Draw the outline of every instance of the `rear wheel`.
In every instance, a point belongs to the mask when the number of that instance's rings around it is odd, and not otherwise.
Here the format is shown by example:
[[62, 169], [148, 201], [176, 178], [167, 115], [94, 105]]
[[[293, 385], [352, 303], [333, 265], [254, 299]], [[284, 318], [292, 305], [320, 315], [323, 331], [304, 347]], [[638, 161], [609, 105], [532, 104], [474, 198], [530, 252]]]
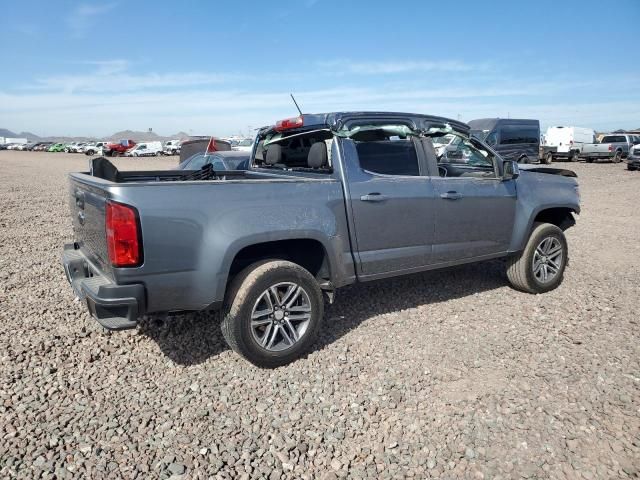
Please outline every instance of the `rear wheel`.
[[562, 281], [568, 257], [568, 249], [566, 239], [562, 230], [557, 226], [546, 223], [535, 223], [524, 251], [508, 259], [507, 270], [507, 277], [514, 288], [530, 293], [543, 293], [555, 289]]
[[526, 164], [530, 163], [528, 158], [527, 156], [523, 156], [519, 159], [518, 163], [521, 163]]
[[574, 151], [571, 153], [570, 160], [573, 162], [578, 162], [579, 160], [579, 153], [578, 151]]
[[593, 158], [586, 158], [586, 163], [593, 163]]
[[630, 171], [634, 171], [638, 168], [637, 167], [630, 165], [632, 164], [627, 164], [627, 169]]
[[547, 153], [544, 159], [544, 163], [547, 164], [551, 164], [553, 161], [553, 156], [551, 152], [550, 152], [548, 153]]
[[242, 271], [231, 283], [223, 311], [222, 332], [225, 339], [231, 348], [255, 365], [264, 368], [273, 368], [287, 364], [303, 355], [312, 344], [321, 326], [323, 315], [323, 297], [317, 281], [309, 272], [295, 263], [279, 260], [255, 263]]
[[613, 163], [619, 163], [622, 159], [622, 152], [617, 150], [612, 160]]

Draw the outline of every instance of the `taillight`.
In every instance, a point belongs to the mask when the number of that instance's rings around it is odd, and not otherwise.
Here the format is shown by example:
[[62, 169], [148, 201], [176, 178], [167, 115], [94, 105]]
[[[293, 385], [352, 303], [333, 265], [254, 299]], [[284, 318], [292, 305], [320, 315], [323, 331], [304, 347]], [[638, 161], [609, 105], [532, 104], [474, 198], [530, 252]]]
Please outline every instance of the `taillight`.
[[613, 150], [613, 146], [610, 144], [609, 143], [608, 150], [609, 151], [611, 152]]
[[137, 212], [134, 207], [114, 202], [108, 201], [106, 205], [106, 233], [109, 259], [114, 267], [130, 267], [139, 266], [142, 262], [142, 248]]
[[304, 121], [302, 116], [297, 116], [299, 117], [295, 117], [277, 121], [275, 128], [274, 127], [275, 131], [279, 132], [290, 129], [298, 128], [304, 126]]

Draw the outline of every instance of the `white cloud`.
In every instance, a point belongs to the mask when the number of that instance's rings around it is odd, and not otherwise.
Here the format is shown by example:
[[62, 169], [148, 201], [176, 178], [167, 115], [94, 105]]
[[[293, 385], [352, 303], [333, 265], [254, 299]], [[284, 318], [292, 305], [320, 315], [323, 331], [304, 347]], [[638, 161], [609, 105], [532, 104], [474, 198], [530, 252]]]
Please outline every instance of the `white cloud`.
[[[0, 91], [0, 115], [7, 128], [60, 135], [105, 135], [117, 130], [153, 128], [167, 134], [180, 130], [221, 135], [235, 133], [248, 125], [261, 126], [296, 113], [288, 94], [293, 90], [304, 112], [322, 112], [348, 110], [379, 110], [421, 112], [468, 120], [488, 116], [539, 118], [544, 125], [569, 124], [600, 129], [637, 127], [640, 99], [635, 88], [639, 79], [634, 76], [594, 79], [510, 77], [483, 70], [483, 66], [475, 66], [457, 62], [400, 62], [394, 67], [384, 62], [368, 62], [355, 69], [361, 71], [375, 68], [383, 72], [365, 79], [358, 75], [340, 77], [340, 82], [323, 68], [304, 69], [294, 75], [284, 71], [261, 71], [259, 77], [241, 73], [192, 72], [134, 73], [135, 64], [123, 59], [80, 61], [87, 73], [49, 76], [13, 90]], [[401, 68], [439, 68], [443, 75], [415, 76], [411, 83], [387, 76], [384, 72], [397, 71]], [[467, 75], [456, 75], [456, 69], [470, 68]], [[608, 91], [607, 96], [599, 94], [597, 103], [593, 103], [594, 93]]]
[[66, 20], [67, 25], [69, 26], [74, 36], [81, 37], [90, 31], [95, 25], [100, 16], [107, 14], [117, 6], [117, 3], [108, 3], [104, 4], [80, 4], [67, 15]]
[[432, 61], [372, 61], [368, 62], [356, 61], [341, 59], [343, 60], [335, 60], [319, 62], [319, 66], [334, 73], [341, 74], [348, 73], [362, 75], [379, 75], [394, 74], [416, 72], [467, 72], [477, 70], [486, 70], [489, 66], [485, 64], [472, 64], [454, 60]]

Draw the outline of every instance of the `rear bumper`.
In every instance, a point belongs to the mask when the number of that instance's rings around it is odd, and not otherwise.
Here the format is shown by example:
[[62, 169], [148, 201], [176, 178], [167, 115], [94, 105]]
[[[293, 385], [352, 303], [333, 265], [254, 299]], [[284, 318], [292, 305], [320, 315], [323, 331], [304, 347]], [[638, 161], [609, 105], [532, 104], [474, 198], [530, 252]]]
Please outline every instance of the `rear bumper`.
[[115, 284], [94, 266], [80, 250], [76, 249], [74, 244], [65, 244], [62, 256], [62, 261], [67, 278], [78, 298], [85, 302], [90, 313], [102, 326], [110, 330], [122, 330], [136, 327], [138, 318], [144, 314], [145, 300], [145, 290], [142, 284], [122, 285]]

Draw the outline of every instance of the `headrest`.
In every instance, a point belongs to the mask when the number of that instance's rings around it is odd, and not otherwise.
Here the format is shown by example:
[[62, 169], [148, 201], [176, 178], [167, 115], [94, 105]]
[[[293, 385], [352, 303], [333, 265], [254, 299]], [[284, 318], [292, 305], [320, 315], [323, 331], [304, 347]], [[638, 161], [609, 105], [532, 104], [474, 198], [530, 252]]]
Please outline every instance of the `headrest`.
[[320, 141], [313, 144], [310, 149], [307, 159], [307, 163], [308, 167], [313, 168], [321, 168], [327, 166], [328, 162], [328, 158], [327, 147], [324, 141]]
[[281, 145], [277, 144], [272, 144], [267, 147], [266, 164], [273, 165], [277, 164], [282, 163], [282, 149]]

